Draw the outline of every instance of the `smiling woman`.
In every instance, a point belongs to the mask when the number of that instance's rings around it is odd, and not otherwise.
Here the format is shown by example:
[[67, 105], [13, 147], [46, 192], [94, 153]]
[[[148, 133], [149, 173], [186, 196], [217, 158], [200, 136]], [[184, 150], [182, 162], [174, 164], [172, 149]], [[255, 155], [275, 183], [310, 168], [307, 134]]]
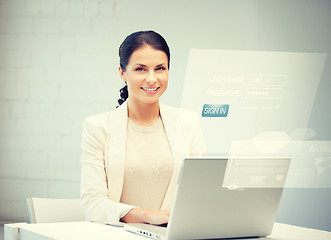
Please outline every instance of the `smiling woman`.
[[[137, 64], [135, 70], [136, 71], [144, 71], [148, 70], [147, 66], [142, 63], [144, 62], [136, 62], [136, 60], [148, 61], [153, 60], [155, 64], [156, 60], [165, 61], [157, 66], [157, 70], [165, 70], [168, 72], [170, 65], [170, 50], [164, 38], [159, 34], [153, 31], [139, 31], [131, 34], [124, 40], [119, 49], [120, 65], [120, 71], [121, 77], [125, 71], [126, 72], [128, 64], [131, 67], [133, 63]], [[121, 99], [118, 101], [120, 105], [128, 98], [128, 92], [127, 85], [120, 90], [121, 94]], [[143, 53], [140, 52], [149, 46], [151, 55], [147, 56]], [[153, 52], [157, 54], [156, 59], [154, 59]], [[138, 58], [143, 58], [141, 59], [136, 59], [132, 60], [133, 57]], [[127, 80], [123, 79], [125, 82]], [[157, 58], [161, 57], [161, 59]], [[166, 59], [163, 58], [166, 57]]]
[[[129, 95], [128, 104], [128, 108], [132, 110], [128, 112], [132, 114], [132, 120], [136, 122], [144, 125], [144, 122], [140, 122], [142, 119], [135, 118], [138, 117], [134, 111], [140, 108], [145, 109], [152, 109], [158, 108], [158, 101], [167, 88], [168, 82], [168, 57], [163, 51], [157, 50], [147, 44], [135, 51], [131, 56], [125, 71], [120, 67], [119, 69], [122, 79], [127, 83]], [[148, 104], [148, 108], [144, 105]], [[158, 115], [154, 116], [158, 118]]]
[[171, 107], [160, 103], [159, 99], [167, 89], [169, 73], [170, 51], [165, 39], [155, 31], [143, 31], [133, 33], [126, 38], [121, 45], [119, 51], [120, 62], [119, 73], [126, 86], [120, 90], [121, 94], [120, 106], [114, 110], [86, 118], [83, 124], [81, 164], [82, 162], [81, 191], [82, 204], [85, 211], [87, 220], [114, 225], [123, 225], [123, 222], [143, 222], [153, 224], [163, 224], [168, 222], [171, 205], [183, 158], [187, 156], [199, 156], [204, 154], [205, 144], [197, 115], [192, 112]]

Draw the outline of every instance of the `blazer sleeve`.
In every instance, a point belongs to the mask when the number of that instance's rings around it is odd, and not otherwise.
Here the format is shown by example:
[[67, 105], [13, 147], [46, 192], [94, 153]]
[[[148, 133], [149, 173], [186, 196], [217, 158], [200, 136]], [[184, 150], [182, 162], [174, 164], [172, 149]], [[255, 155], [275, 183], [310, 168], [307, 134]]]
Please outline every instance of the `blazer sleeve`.
[[105, 165], [105, 151], [108, 131], [106, 118], [97, 115], [85, 119], [83, 123], [82, 140], [81, 146], [82, 150], [81, 155], [81, 195], [82, 205], [87, 220], [106, 224], [110, 224], [118, 226], [123, 226], [123, 223], [120, 222], [120, 218], [127, 214], [134, 206], [116, 202], [112, 200], [108, 197], [107, 175]]

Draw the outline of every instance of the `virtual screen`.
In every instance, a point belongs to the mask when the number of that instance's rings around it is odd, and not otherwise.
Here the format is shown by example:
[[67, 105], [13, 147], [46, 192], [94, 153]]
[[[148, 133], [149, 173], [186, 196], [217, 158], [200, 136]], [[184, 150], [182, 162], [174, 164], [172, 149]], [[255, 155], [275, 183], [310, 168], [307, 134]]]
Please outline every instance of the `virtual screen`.
[[290, 157], [291, 161], [286, 182], [286, 187], [331, 187], [331, 141], [315, 141], [311, 139], [317, 134], [314, 129], [308, 128], [309, 121], [326, 59], [326, 54], [320, 53], [245, 51], [218, 50], [204, 49], [191, 49], [189, 55], [181, 107], [195, 111], [201, 118], [201, 122], [207, 145], [206, 154], [236, 157], [258, 156], [279, 157]]

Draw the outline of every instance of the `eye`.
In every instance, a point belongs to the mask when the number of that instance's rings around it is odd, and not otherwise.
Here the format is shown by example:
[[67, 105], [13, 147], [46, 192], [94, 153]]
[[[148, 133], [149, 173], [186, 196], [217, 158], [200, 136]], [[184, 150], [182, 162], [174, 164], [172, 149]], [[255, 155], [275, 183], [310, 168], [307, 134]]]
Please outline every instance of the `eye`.
[[161, 71], [166, 70], [166, 68], [161, 66], [161, 67], [156, 68], [156, 71]]
[[145, 70], [143, 69], [145, 68], [140, 67], [139, 67], [134, 70], [140, 72]]

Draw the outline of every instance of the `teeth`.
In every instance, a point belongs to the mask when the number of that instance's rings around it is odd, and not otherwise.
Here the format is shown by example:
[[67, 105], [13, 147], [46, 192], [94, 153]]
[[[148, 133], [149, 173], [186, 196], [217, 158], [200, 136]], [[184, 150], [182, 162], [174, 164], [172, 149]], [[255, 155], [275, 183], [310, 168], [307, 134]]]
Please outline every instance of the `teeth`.
[[158, 89], [157, 87], [155, 88], [142, 88], [143, 90], [148, 91], [154, 91]]

